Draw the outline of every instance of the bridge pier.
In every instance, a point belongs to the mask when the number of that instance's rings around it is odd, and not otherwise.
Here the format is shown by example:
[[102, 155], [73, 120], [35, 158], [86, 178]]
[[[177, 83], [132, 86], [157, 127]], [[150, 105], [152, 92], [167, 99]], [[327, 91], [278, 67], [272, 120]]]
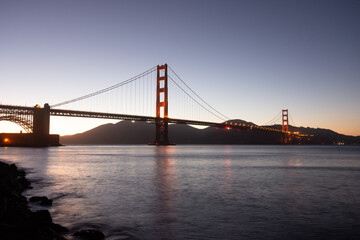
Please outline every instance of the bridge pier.
[[40, 108], [40, 106], [36, 105], [34, 109], [33, 128], [34, 145], [39, 147], [44, 146], [48, 146], [49, 144], [49, 137], [50, 117], [50, 108], [49, 104], [45, 103], [44, 108]]
[[155, 145], [171, 145], [168, 138], [168, 122], [164, 119], [157, 119], [155, 124], [156, 126], [156, 134]]

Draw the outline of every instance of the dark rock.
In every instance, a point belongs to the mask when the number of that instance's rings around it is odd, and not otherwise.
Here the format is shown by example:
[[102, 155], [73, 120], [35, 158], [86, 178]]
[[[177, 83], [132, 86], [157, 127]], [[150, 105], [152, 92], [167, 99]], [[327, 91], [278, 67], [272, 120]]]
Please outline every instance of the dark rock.
[[39, 202], [44, 200], [48, 200], [49, 199], [45, 196], [40, 196], [42, 197], [38, 196], [33, 196], [35, 197], [30, 197], [29, 200], [31, 202]]
[[90, 229], [86, 229], [75, 233], [73, 235], [83, 240], [102, 240], [106, 237], [105, 236], [102, 232], [96, 230]]
[[70, 231], [65, 227], [62, 226], [58, 224], [53, 223], [51, 226], [51, 227], [55, 232], [60, 233], [65, 233]]
[[13, 172], [14, 173], [18, 171], [16, 170], [18, 170], [16, 165], [14, 164], [10, 164], [9, 167], [9, 171]]
[[18, 188], [19, 188], [21, 192], [25, 190], [31, 186], [31, 183], [23, 176], [19, 176], [16, 180], [18, 183]]
[[53, 201], [54, 200], [49, 199], [45, 201], [41, 201], [40, 204], [40, 205], [45, 206], [51, 206]]
[[51, 226], [52, 224], [52, 219], [50, 214], [48, 210], [39, 210], [41, 211], [33, 212], [31, 216], [31, 220], [32, 220], [34, 224], [45, 226]]
[[[30, 187], [30, 182], [25, 177], [25, 172], [19, 171], [14, 164], [9, 165], [0, 161], [0, 239], [9, 240], [62, 240], [66, 239], [60, 234], [65, 231], [66, 233], [67, 229], [57, 224], [53, 223], [49, 212], [45, 210], [35, 212], [31, 212], [27, 205], [27, 199], [21, 194], [24, 190]], [[49, 204], [50, 200], [45, 198], [43, 202]]]
[[52, 201], [53, 202], [50, 198], [49, 200], [46, 196], [34, 196], [33, 198], [32, 196], [29, 200], [29, 201], [34, 203], [38, 203], [43, 206], [48, 206], [52, 205]]
[[18, 176], [22, 176], [25, 177], [25, 171], [19, 170], [18, 172]]

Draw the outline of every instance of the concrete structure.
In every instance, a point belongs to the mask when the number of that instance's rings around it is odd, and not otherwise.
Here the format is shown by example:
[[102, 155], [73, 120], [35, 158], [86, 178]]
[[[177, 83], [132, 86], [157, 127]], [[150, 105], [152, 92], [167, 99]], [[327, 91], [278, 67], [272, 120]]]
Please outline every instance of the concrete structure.
[[10, 146], [31, 147], [38, 147], [55, 146], [59, 146], [59, 135], [52, 134], [47, 136], [46, 139], [47, 142], [39, 142], [39, 138], [36, 137], [35, 134], [31, 133], [0, 133], [0, 146]]
[[38, 104], [32, 108], [24, 107], [14, 107], [8, 106], [4, 108], [1, 112], [0, 120], [5, 120], [14, 122], [20, 125], [28, 133], [0, 133], [0, 146], [19, 146], [36, 147], [59, 146], [59, 135], [49, 135], [50, 123], [50, 108], [49, 104], [45, 104], [43, 109]]

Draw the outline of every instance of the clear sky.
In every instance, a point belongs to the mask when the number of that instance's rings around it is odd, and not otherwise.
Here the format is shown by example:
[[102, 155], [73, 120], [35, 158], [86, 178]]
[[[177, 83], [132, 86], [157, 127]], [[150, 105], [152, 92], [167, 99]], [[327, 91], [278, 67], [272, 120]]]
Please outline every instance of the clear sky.
[[[0, 104], [32, 106], [47, 103], [53, 104], [86, 94], [120, 82], [159, 64], [167, 63], [204, 99], [226, 116], [262, 124], [270, 120], [282, 109], [287, 108], [297, 126], [328, 128], [343, 134], [360, 136], [360, 0], [306, 0], [292, 1], [286, 0], [260, 1], [252, 0], [154, 1], [88, 0], [36, 1], [0, 0]], [[51, 117], [51, 133], [68, 134], [84, 131], [110, 121]], [[16, 129], [14, 124], [1, 121], [0, 132]]]

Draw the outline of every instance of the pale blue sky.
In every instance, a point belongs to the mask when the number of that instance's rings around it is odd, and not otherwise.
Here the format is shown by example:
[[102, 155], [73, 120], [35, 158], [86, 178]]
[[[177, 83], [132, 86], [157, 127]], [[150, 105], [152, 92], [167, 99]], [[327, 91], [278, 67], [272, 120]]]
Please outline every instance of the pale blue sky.
[[[34, 1], [0, 0], [0, 100], [3, 104], [18, 105], [53, 104], [92, 92], [120, 82], [159, 64], [168, 63], [198, 94], [226, 116], [261, 124], [271, 120], [282, 108], [287, 108], [298, 126], [329, 128], [344, 134], [360, 135], [360, 36], [360, 1], [355, 0], [335, 1], [287, 1], [240, 1], [91, 1]], [[104, 120], [52, 118], [51, 129], [53, 133], [68, 134], [84, 131], [99, 124], [109, 122]], [[0, 121], [0, 132], [9, 130], [14, 125]]]

